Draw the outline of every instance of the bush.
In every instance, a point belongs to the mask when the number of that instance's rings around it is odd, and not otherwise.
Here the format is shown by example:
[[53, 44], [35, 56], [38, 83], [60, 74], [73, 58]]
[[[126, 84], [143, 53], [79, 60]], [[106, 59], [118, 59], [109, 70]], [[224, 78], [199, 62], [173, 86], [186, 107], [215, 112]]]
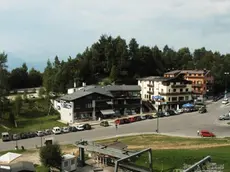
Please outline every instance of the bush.
[[56, 168], [61, 169], [62, 155], [61, 149], [59, 145], [57, 144], [50, 144], [52, 145], [47, 145], [41, 148], [40, 151], [40, 160], [43, 165], [47, 167], [52, 167]]

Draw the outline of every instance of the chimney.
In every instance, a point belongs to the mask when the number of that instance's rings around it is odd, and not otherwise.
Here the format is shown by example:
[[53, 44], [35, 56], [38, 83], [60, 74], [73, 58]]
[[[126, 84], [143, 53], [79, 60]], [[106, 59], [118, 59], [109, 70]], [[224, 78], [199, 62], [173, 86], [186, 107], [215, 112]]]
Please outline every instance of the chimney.
[[74, 81], [74, 88], [76, 88], [76, 81]]
[[85, 81], [84, 83], [83, 81], [82, 86], [85, 87], [86, 85]]

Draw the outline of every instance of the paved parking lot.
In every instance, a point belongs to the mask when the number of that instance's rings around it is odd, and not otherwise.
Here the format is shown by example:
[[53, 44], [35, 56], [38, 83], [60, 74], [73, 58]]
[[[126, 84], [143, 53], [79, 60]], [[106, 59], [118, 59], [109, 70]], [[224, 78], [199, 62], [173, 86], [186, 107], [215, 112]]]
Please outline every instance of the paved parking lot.
[[[215, 133], [219, 137], [230, 137], [230, 126], [226, 125], [226, 121], [219, 121], [218, 118], [221, 115], [228, 112], [230, 109], [230, 105], [222, 105], [220, 101], [209, 104], [207, 107], [208, 112], [203, 114], [199, 114], [198, 112], [183, 114], [176, 116], [167, 117], [159, 119], [159, 129], [160, 133], [164, 134], [181, 136], [185, 136], [196, 137], [197, 133], [197, 130], [206, 129], [210, 131]], [[125, 134], [140, 133], [151, 132], [155, 132], [157, 125], [157, 119], [152, 119], [119, 126], [117, 131], [114, 126], [109, 127], [105, 128], [98, 128], [93, 130], [77, 132], [64, 134], [60, 135], [42, 137], [43, 141], [45, 137], [54, 137], [56, 141], [57, 141], [61, 144], [74, 144], [77, 140], [84, 139], [91, 140], [100, 138], [116, 136]], [[22, 144], [25, 148], [35, 148], [36, 145], [40, 146], [41, 138], [38, 137], [34, 138], [22, 140], [17, 141], [19, 146], [19, 148]], [[10, 142], [0, 142], [0, 150], [6, 150], [13, 149], [16, 143], [14, 140]]]

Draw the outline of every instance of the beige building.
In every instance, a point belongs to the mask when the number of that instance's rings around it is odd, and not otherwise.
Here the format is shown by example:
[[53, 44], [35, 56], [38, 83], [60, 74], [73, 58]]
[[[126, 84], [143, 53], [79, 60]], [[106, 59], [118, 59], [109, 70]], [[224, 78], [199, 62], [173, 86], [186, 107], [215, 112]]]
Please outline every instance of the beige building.
[[153, 76], [151, 77], [141, 78], [138, 80], [138, 84], [141, 88], [141, 96], [143, 100], [147, 100], [152, 102], [157, 109], [163, 109], [161, 110], [170, 109], [178, 109], [182, 107], [182, 105], [187, 103], [192, 102], [192, 82], [184, 79], [180, 77], [170, 77], [172, 78], [160, 77]]

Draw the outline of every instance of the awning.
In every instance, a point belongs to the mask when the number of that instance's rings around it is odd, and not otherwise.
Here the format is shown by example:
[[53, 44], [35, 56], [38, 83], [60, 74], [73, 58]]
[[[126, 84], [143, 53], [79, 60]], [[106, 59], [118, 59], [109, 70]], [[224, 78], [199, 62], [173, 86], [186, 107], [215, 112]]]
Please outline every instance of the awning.
[[111, 115], [115, 114], [115, 111], [113, 109], [110, 109], [106, 110], [100, 110], [100, 112], [104, 115]]
[[111, 101], [106, 102], [107, 104], [112, 105], [114, 103]]

